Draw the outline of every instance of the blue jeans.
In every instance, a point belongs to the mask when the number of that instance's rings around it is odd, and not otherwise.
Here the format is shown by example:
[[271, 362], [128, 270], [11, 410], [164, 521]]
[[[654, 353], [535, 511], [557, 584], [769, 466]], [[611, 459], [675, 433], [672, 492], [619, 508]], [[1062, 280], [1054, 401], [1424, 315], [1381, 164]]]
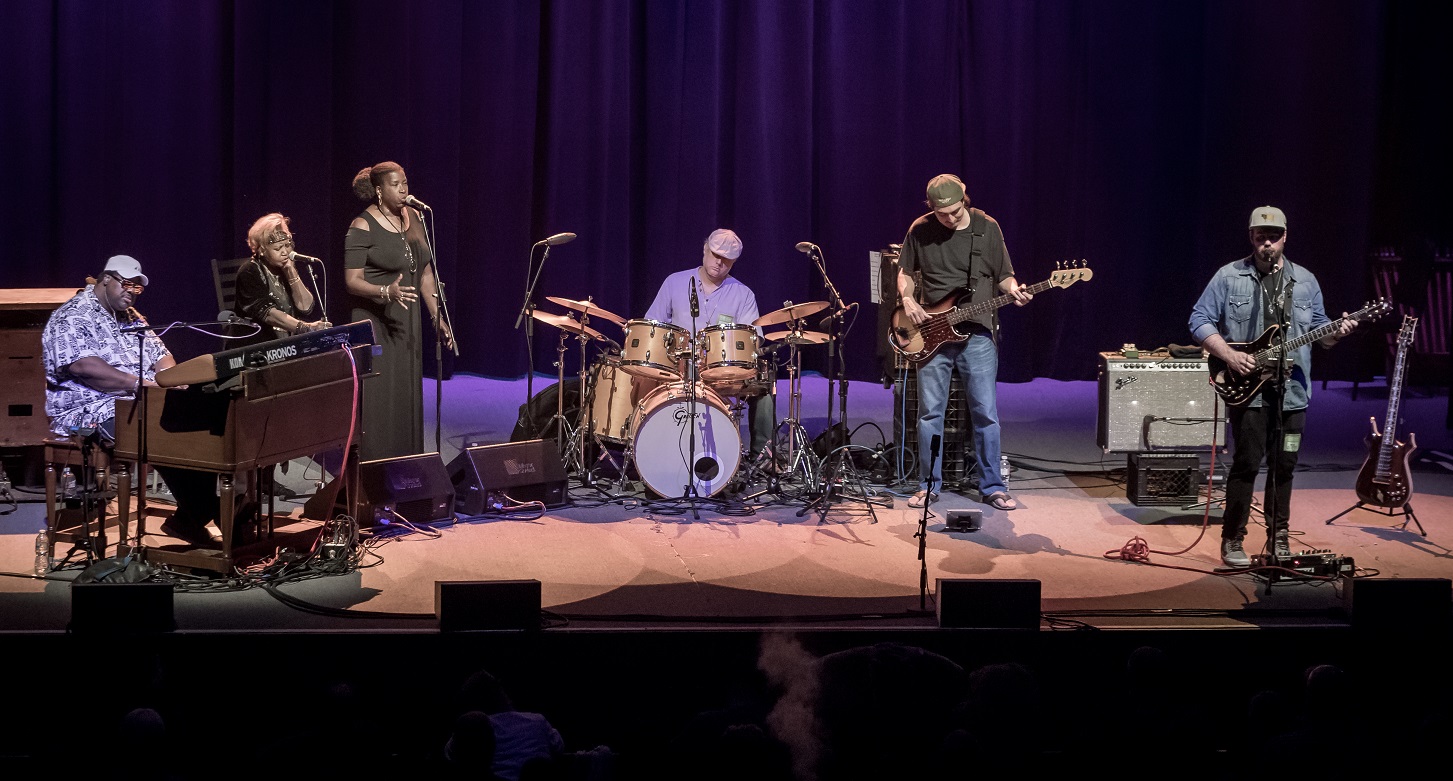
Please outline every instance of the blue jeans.
[[[977, 462], [977, 483], [982, 496], [1008, 492], [1000, 476], [1001, 442], [996, 398], [997, 348], [988, 331], [976, 329], [965, 343], [944, 344], [935, 355], [917, 370], [919, 405], [918, 435], [919, 439], [920, 490], [928, 490], [930, 447], [933, 437], [942, 434], [952, 374], [956, 367], [964, 383], [973, 434], [973, 449]], [[934, 488], [941, 488], [943, 456], [941, 451], [934, 464], [932, 479]]]

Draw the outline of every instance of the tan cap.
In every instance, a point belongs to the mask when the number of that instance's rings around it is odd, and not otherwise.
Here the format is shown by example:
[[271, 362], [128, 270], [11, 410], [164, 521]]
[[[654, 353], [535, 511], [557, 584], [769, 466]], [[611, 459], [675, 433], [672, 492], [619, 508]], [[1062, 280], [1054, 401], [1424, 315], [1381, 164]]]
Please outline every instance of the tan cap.
[[1257, 208], [1252, 212], [1249, 224], [1249, 229], [1254, 229], [1260, 227], [1266, 227], [1279, 229], [1285, 231], [1287, 227], [1285, 216], [1281, 209], [1271, 206], [1262, 206]]

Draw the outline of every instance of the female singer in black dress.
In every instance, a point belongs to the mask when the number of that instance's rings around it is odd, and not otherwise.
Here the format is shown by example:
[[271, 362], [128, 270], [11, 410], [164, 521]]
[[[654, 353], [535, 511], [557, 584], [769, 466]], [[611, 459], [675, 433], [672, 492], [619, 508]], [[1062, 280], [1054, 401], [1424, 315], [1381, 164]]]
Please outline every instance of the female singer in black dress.
[[[438, 305], [432, 255], [419, 215], [403, 201], [409, 193], [405, 172], [397, 163], [385, 162], [360, 170], [353, 183], [355, 195], [370, 204], [351, 224], [345, 239], [345, 285], [353, 301], [352, 320], [371, 319], [382, 353], [373, 363], [378, 375], [364, 383], [362, 432], [360, 459], [367, 461], [423, 452], [422, 332], [419, 302], [437, 323]], [[437, 324], [445, 348], [452, 348], [453, 338], [446, 322]]]

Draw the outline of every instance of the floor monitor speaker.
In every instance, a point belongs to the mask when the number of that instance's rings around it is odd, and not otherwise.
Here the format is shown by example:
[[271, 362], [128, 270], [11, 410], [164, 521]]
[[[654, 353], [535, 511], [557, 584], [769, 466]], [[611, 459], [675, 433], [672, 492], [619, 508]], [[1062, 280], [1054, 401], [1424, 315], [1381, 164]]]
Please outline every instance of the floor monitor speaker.
[[468, 447], [451, 462], [448, 470], [455, 495], [455, 509], [463, 515], [476, 515], [526, 502], [540, 502], [547, 508], [561, 507], [568, 503], [567, 478], [563, 464], [554, 443], [538, 439], [518, 442]]
[[1039, 629], [1041, 614], [1041, 581], [1034, 579], [954, 579], [938, 578], [937, 583], [937, 606], [939, 626], [947, 628], [980, 628]]
[[360, 527], [366, 528], [382, 524], [406, 521], [417, 524], [431, 523], [453, 518], [454, 491], [439, 453], [430, 453], [360, 462], [359, 467], [359, 497], [355, 504], [354, 516]]

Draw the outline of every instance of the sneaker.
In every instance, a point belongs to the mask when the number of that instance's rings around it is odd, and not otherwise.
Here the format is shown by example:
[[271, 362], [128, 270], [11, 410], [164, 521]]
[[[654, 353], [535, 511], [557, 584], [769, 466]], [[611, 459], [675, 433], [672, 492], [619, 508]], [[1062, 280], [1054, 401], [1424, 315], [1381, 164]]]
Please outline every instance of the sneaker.
[[1223, 539], [1221, 549], [1221, 557], [1224, 564], [1229, 567], [1240, 568], [1250, 567], [1251, 562], [1244, 550], [1242, 541], [1235, 539]]
[[916, 509], [920, 509], [938, 499], [939, 495], [936, 493], [930, 495], [927, 491], [920, 490], [913, 495], [907, 502], [908, 507]]
[[1289, 542], [1286, 536], [1277, 536], [1273, 542], [1273, 554], [1277, 559], [1288, 558], [1292, 556], [1289, 546]]

